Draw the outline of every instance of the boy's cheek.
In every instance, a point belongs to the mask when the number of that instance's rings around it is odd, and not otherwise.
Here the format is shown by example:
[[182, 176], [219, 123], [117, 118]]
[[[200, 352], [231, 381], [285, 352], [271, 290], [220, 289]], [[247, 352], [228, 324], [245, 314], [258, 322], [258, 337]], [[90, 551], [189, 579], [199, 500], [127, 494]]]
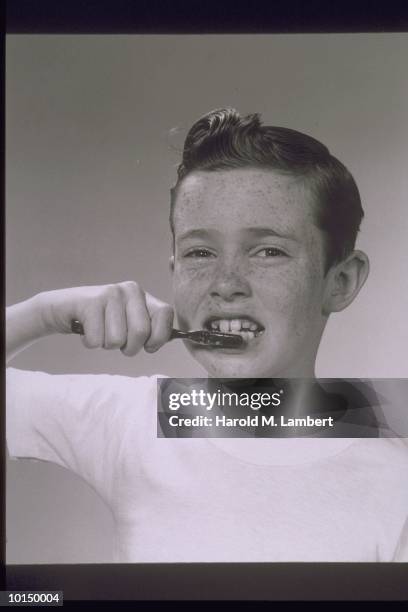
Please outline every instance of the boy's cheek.
[[180, 275], [174, 278], [173, 287], [173, 295], [176, 313], [193, 315], [199, 305], [203, 300], [206, 294], [205, 287], [202, 282], [202, 278], [193, 278], [190, 276], [180, 276]]
[[179, 326], [179, 328], [186, 331], [192, 329], [194, 319], [194, 315], [201, 300], [190, 291], [185, 293], [180, 292], [174, 301], [176, 316]]
[[208, 271], [197, 269], [189, 269], [183, 268], [181, 269], [176, 267], [173, 276], [173, 286], [174, 292], [179, 294], [193, 291], [203, 287], [204, 284], [207, 283], [211, 276]]
[[191, 329], [191, 325], [190, 325], [188, 320], [182, 313], [178, 312], [177, 313], [177, 327], [183, 331], [187, 331]]

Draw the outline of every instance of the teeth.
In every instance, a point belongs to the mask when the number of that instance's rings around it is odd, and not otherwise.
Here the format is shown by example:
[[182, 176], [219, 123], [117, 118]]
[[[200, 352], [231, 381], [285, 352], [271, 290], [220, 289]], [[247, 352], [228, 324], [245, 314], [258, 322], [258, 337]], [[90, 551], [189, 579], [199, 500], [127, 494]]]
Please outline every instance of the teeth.
[[241, 331], [240, 335], [241, 335], [244, 340], [244, 341], [248, 342], [247, 341], [254, 338], [255, 336], [255, 334], [253, 332], [249, 331]]
[[255, 338], [263, 333], [262, 331], [258, 332], [248, 331], [242, 331], [238, 334], [245, 340], [243, 341], [247, 342]]
[[230, 325], [229, 327], [231, 332], [236, 332], [241, 330], [241, 321], [237, 319], [230, 321]]
[[222, 333], [227, 333], [230, 331], [229, 322], [228, 320], [221, 320], [219, 323], [219, 328]]
[[241, 331], [240, 334], [246, 342], [247, 341], [251, 340], [263, 334], [264, 332], [264, 330], [261, 330], [257, 331]]
[[218, 319], [210, 322], [210, 329], [223, 333], [238, 333], [246, 338], [246, 334], [249, 334], [248, 338], [251, 338], [260, 334], [264, 331], [260, 328], [258, 324], [247, 319]]

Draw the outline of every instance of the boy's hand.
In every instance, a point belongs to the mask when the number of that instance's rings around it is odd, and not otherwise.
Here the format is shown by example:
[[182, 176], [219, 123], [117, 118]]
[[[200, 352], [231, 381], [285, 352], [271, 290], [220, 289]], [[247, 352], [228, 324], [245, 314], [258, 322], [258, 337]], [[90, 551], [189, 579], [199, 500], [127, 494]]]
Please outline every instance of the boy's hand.
[[170, 339], [174, 314], [172, 307], [147, 293], [134, 281], [125, 281], [120, 283], [101, 286], [86, 286], [45, 292], [39, 295], [42, 317], [48, 333], [71, 333], [71, 321], [75, 319], [81, 323], [84, 329], [84, 335], [80, 337], [85, 347], [90, 348], [120, 349], [124, 355], [133, 356], [143, 347], [150, 353], [157, 350]]

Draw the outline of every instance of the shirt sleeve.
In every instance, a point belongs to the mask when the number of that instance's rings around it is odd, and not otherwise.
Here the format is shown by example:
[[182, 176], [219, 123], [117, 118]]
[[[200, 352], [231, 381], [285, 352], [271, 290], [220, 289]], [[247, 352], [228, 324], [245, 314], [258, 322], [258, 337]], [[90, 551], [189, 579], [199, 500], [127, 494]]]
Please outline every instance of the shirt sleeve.
[[[132, 422], [138, 430], [138, 436], [142, 436], [146, 411], [140, 403], [146, 403], [146, 387], [152, 386], [149, 377], [130, 378], [122, 376], [103, 374], [96, 375], [90, 374], [58, 375], [7, 368], [6, 387], [6, 435], [8, 451], [12, 458], [29, 458], [52, 462], [72, 471], [85, 480], [110, 506], [113, 497], [116, 472], [120, 467], [122, 443]], [[143, 409], [133, 410], [126, 398], [131, 393], [134, 407]]]

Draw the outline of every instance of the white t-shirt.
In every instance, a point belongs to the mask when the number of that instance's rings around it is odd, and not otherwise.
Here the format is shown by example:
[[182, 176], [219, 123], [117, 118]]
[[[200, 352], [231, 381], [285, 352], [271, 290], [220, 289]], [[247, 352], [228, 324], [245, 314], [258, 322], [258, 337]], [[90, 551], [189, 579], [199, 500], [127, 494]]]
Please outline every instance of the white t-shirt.
[[57, 375], [7, 368], [7, 444], [11, 457], [25, 457], [54, 462], [78, 474], [107, 502], [115, 518], [117, 535], [115, 557], [116, 562], [337, 562], [408, 561], [408, 444], [406, 438], [323, 438], [261, 439], [167, 438], [157, 437], [156, 376], [134, 378], [115, 375]]

